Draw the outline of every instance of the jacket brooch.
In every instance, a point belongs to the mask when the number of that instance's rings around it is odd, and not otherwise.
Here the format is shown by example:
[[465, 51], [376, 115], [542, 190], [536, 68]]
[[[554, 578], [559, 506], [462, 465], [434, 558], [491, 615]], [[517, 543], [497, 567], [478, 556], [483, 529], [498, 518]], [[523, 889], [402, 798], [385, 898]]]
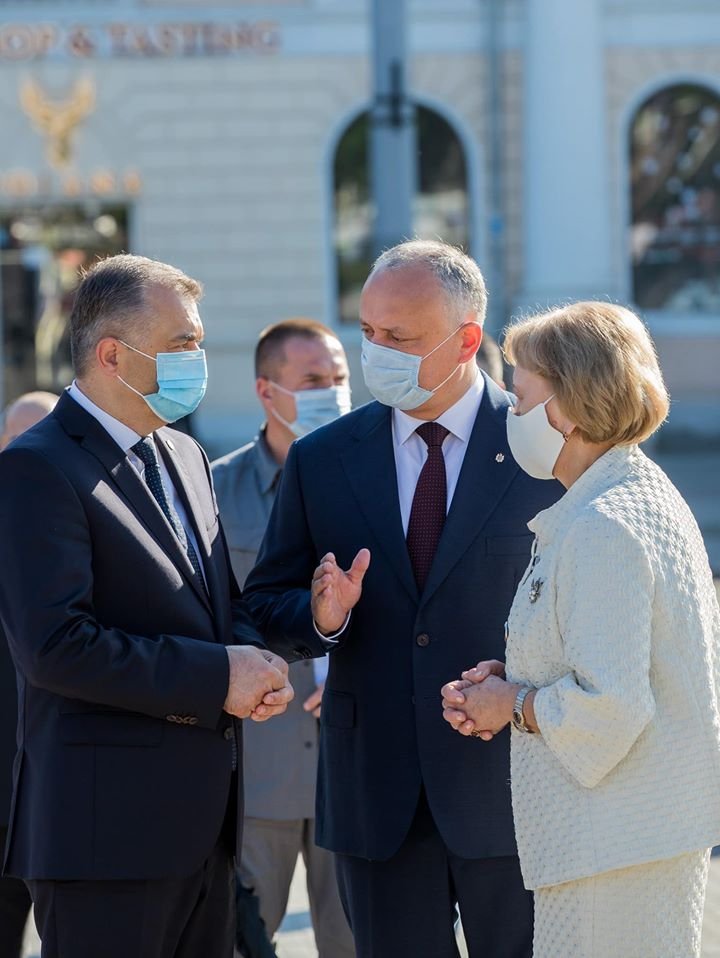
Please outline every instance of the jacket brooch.
[[529, 599], [531, 603], [535, 603], [540, 596], [540, 592], [544, 583], [544, 580], [540, 578], [537, 578], [531, 581], [531, 586], [529, 595]]

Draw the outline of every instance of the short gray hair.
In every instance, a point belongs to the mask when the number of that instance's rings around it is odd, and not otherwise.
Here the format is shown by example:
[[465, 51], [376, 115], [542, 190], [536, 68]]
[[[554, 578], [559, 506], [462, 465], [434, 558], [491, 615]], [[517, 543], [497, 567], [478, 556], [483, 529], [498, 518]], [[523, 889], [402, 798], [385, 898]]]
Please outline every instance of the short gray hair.
[[382, 271], [424, 266], [437, 278], [444, 291], [454, 318], [460, 319], [469, 313], [473, 313], [480, 324], [484, 323], [487, 305], [487, 293], [484, 278], [477, 263], [460, 249], [449, 244], [438, 241], [412, 240], [397, 245], [383, 252], [374, 263], [369, 277]]
[[145, 292], [151, 287], [159, 286], [173, 290], [182, 298], [197, 302], [203, 294], [201, 284], [170, 265], [140, 256], [122, 254], [101, 259], [85, 272], [77, 291], [70, 319], [71, 347], [73, 366], [78, 377], [86, 372], [98, 342], [107, 335], [122, 338], [135, 335], [144, 341], [147, 324]]

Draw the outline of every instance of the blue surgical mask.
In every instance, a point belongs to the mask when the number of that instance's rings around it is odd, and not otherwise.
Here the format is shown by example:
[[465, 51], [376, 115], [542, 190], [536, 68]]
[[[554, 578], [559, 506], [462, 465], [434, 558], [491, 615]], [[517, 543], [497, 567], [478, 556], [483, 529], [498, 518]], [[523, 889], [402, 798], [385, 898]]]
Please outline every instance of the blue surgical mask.
[[364, 337], [362, 344], [361, 359], [363, 375], [367, 388], [377, 401], [383, 404], [407, 411], [416, 409], [425, 403], [443, 386], [451, 379], [461, 364], [458, 364], [449, 376], [433, 389], [427, 389], [419, 386], [419, 374], [421, 363], [452, 338], [459, 329], [466, 324], [461, 325], [423, 357], [376, 344]]
[[162, 352], [153, 357], [120, 340], [126, 347], [156, 363], [158, 391], [145, 396], [119, 376], [120, 381], [144, 400], [157, 417], [169, 424], [195, 411], [205, 395], [208, 379], [205, 350], [201, 349]]
[[299, 438], [351, 411], [351, 392], [348, 383], [325, 388], [291, 391], [270, 380], [274, 387], [294, 397], [296, 408], [296, 419], [291, 423], [280, 415], [274, 407], [270, 410], [276, 418]]

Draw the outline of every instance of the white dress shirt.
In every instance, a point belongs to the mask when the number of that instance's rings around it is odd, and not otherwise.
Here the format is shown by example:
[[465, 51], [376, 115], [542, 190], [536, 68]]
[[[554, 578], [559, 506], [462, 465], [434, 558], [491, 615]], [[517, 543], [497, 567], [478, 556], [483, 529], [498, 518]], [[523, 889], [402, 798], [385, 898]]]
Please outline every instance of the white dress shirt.
[[[125, 454], [144, 482], [144, 464], [130, 448], [143, 438], [129, 427], [112, 416], [89, 399], [80, 389], [74, 380], [68, 390], [70, 396], [87, 412], [96, 419]], [[154, 438], [151, 433], [147, 438], [154, 446], [165, 493], [178, 515], [188, 537], [192, 543], [205, 576], [201, 554], [195, 534], [182, 501], [173, 484], [166, 466], [154, 443]]]
[[[424, 421], [398, 409], [392, 409], [392, 431], [399, 500], [403, 529], [407, 533], [413, 498], [419, 476], [428, 454], [427, 445], [415, 431]], [[435, 421], [450, 431], [443, 441], [442, 449], [445, 461], [447, 488], [447, 512], [450, 507], [481, 401], [484, 387], [484, 380], [478, 372], [474, 381], [462, 397]]]

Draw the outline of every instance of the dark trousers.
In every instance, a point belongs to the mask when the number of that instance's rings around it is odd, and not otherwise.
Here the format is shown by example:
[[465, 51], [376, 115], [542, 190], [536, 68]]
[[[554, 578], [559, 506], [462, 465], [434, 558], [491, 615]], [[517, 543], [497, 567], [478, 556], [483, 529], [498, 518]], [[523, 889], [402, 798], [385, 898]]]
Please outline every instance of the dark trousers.
[[[0, 879], [0, 958], [20, 958], [25, 927], [32, 903], [29, 891], [22, 880], [3, 875]], [[0, 827], [0, 854], [5, 846], [7, 835], [7, 827]]]
[[354, 936], [357, 958], [396, 958], [407, 955], [416, 958], [459, 958], [454, 931], [455, 905], [459, 906], [470, 958], [532, 958], [533, 904], [532, 894], [524, 889], [517, 858], [465, 859], [456, 856], [447, 849], [434, 823], [423, 791], [410, 831], [399, 851], [388, 861], [373, 861], [345, 855], [336, 855], [340, 895]]
[[36, 880], [27, 882], [35, 905], [35, 919], [42, 942], [42, 958], [180, 958], [231, 958], [234, 938], [234, 860], [225, 842], [220, 842], [201, 868], [187, 877], [142, 881], [64, 881]]

